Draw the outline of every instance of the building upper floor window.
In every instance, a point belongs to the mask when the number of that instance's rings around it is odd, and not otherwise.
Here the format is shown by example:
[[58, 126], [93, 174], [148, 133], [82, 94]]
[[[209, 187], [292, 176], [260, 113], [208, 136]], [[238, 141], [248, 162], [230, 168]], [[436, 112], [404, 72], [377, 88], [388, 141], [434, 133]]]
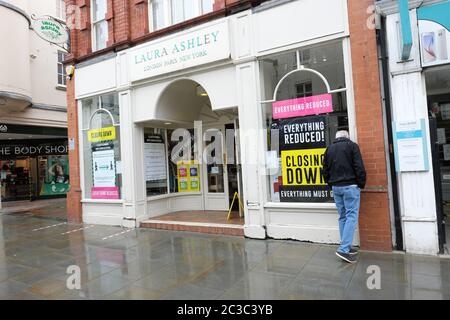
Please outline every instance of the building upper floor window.
[[65, 0], [55, 0], [56, 2], [56, 17], [60, 19], [65, 21], [66, 19], [66, 7]]
[[61, 86], [66, 87], [66, 72], [63, 63], [65, 57], [65, 53], [62, 51], [58, 51], [57, 54], [58, 58], [57, 63], [57, 82], [58, 86]]
[[149, 0], [149, 8], [150, 12], [149, 17], [150, 21], [149, 22], [151, 31], [155, 31], [196, 17], [213, 11], [214, 0]]
[[100, 50], [106, 48], [108, 39], [108, 24], [106, 20], [107, 6], [107, 0], [92, 0], [92, 7], [91, 5], [92, 10], [91, 14], [92, 20], [92, 33], [93, 51]]

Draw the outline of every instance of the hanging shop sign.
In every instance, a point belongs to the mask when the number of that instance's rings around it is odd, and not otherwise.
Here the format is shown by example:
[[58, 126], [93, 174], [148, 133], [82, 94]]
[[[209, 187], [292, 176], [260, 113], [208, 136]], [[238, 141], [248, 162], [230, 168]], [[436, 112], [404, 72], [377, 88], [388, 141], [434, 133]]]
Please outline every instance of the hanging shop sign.
[[282, 183], [278, 186], [281, 202], [323, 202], [332, 201], [332, 195], [323, 177], [323, 166], [324, 156], [326, 149], [326, 134], [327, 124], [325, 116], [316, 116], [312, 117], [297, 118], [281, 120], [279, 128], [280, 132], [281, 169], [282, 179]]
[[144, 155], [145, 177], [146, 181], [154, 181], [165, 180], [167, 177], [167, 171], [166, 164], [167, 160], [166, 153], [166, 148], [163, 139], [161, 135], [145, 134], [144, 137]]
[[111, 141], [116, 139], [116, 128], [113, 126], [109, 127], [108, 127], [97, 129], [93, 129], [88, 131], [88, 138], [89, 142], [94, 143], [98, 142]]
[[394, 145], [396, 168], [396, 172], [404, 172], [427, 171], [429, 170], [428, 152], [425, 119], [419, 120], [393, 122], [394, 140]]
[[181, 161], [177, 163], [178, 190], [178, 192], [184, 193], [189, 192], [200, 192], [200, 182], [199, 165], [197, 161]]
[[66, 25], [55, 18], [51, 16], [47, 16], [37, 17], [37, 19], [35, 15], [32, 15], [33, 23], [33, 30], [39, 37], [48, 42], [56, 45], [68, 52], [69, 50], [69, 30]]
[[6, 159], [20, 157], [29, 157], [51, 155], [68, 155], [68, 148], [67, 139], [62, 141], [49, 142], [41, 143], [35, 143], [31, 142], [20, 144], [12, 144], [6, 143], [0, 145], [0, 159]]
[[325, 113], [329, 113], [333, 112], [332, 99], [332, 94], [323, 94], [323, 95], [287, 100], [274, 102], [272, 105], [272, 109], [273, 119], [281, 119], [299, 117], [311, 115], [316, 115]]
[[153, 41], [149, 44], [132, 50], [129, 54], [129, 60], [131, 81], [135, 81], [167, 73], [230, 58], [230, 50], [228, 26], [227, 21], [193, 31], [180, 36], [160, 41]]
[[417, 10], [417, 14], [419, 22], [420, 46], [422, 61], [422, 66], [425, 67], [450, 63], [450, 1], [446, 1], [422, 7]]
[[406, 61], [410, 58], [413, 41], [412, 43], [412, 31], [408, 0], [397, 0], [399, 9], [401, 34], [401, 60]]

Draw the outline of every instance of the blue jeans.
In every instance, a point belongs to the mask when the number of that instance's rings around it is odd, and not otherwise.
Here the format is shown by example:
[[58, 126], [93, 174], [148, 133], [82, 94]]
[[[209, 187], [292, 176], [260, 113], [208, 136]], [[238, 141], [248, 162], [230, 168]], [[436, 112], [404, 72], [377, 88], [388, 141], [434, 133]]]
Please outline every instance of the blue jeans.
[[333, 186], [332, 188], [335, 201], [339, 216], [339, 227], [341, 242], [340, 247], [338, 248], [338, 252], [347, 253], [350, 251], [353, 240], [354, 234], [358, 221], [360, 202], [360, 190], [355, 184], [350, 186]]

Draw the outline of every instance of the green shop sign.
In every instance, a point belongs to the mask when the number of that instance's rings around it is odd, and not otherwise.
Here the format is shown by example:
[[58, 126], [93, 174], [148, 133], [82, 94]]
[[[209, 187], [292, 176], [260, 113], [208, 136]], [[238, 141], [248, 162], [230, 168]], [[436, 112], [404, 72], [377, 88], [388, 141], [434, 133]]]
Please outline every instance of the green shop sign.
[[50, 17], [42, 17], [38, 18], [34, 21], [33, 28], [36, 34], [44, 40], [51, 43], [56, 44], [64, 44], [68, 42], [69, 36], [68, 31], [64, 25], [56, 20]]

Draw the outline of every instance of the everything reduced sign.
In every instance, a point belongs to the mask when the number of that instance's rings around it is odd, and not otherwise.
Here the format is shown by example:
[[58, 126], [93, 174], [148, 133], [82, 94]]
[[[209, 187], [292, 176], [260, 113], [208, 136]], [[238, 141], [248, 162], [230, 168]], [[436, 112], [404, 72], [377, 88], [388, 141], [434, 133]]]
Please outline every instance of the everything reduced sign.
[[326, 132], [327, 122], [325, 116], [316, 116], [281, 120], [279, 128], [280, 130], [280, 140], [282, 179], [282, 184], [280, 187], [280, 202], [327, 202], [332, 200], [332, 195], [323, 177], [323, 167], [324, 155], [326, 148]]

